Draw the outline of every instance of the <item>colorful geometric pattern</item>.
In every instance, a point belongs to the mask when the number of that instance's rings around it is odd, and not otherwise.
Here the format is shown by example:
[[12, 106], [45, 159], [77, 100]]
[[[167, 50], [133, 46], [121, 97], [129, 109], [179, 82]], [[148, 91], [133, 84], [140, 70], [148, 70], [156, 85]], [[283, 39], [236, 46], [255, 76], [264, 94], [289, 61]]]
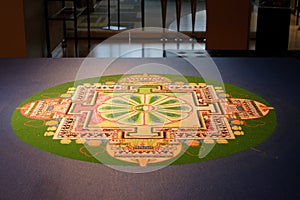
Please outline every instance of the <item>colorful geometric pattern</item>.
[[[272, 108], [259, 101], [243, 98], [230, 97], [221, 86], [215, 86], [201, 82], [195, 83], [175, 82], [162, 75], [143, 74], [125, 76], [117, 82], [109, 81], [98, 83], [84, 83], [75, 87], [71, 87], [57, 98], [44, 98], [29, 102], [17, 108], [24, 117], [45, 122], [41, 125], [48, 128], [43, 136], [52, 137], [53, 141], [59, 140], [61, 144], [71, 144], [73, 140], [78, 145], [85, 145], [80, 148], [80, 153], [89, 156], [93, 156], [102, 162], [107, 156], [125, 163], [136, 163], [141, 166], [169, 161], [179, 157], [189, 148], [200, 147], [199, 153], [194, 155], [200, 157], [205, 149], [205, 145], [226, 144], [245, 134], [243, 127], [248, 120], [253, 121], [267, 116]], [[89, 153], [83, 150], [84, 146]]]

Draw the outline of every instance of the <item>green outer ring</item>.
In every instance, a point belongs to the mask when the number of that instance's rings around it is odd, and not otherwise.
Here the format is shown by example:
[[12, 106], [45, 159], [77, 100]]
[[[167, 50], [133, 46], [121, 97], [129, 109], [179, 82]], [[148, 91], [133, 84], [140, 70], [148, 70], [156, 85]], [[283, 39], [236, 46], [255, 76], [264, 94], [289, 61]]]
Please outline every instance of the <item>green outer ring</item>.
[[[73, 142], [68, 145], [62, 145], [59, 140], [52, 140], [52, 138], [43, 136], [46, 131], [47, 127], [43, 126], [43, 121], [29, 119], [25, 117], [17, 110], [15, 110], [12, 115], [11, 122], [11, 126], [18, 137], [26, 143], [50, 153], [65, 157], [88, 162], [100, 163], [100, 161], [93, 157], [88, 157], [79, 152], [79, 149], [84, 145], [80, 145]], [[181, 164], [193, 163], [220, 158], [240, 152], [256, 146], [264, 141], [273, 133], [276, 128], [277, 124], [276, 114], [274, 110], [270, 110], [268, 115], [258, 120], [263, 121], [267, 124], [256, 128], [251, 128], [243, 126], [244, 136], [238, 136], [233, 140], [229, 140], [229, 143], [225, 145], [216, 144], [210, 153], [204, 158], [200, 159], [196, 156], [189, 156], [185, 153], [179, 158], [174, 159], [172, 165]], [[65, 92], [70, 87], [80, 84], [89, 82], [90, 83], [112, 81], [117, 82], [122, 75], [116, 75], [112, 76], [107, 76], [99, 78], [92, 78], [73, 82], [69, 82], [46, 89], [24, 100], [18, 107], [20, 107], [30, 102], [37, 100], [42, 99], [41, 95], [46, 95], [49, 97], [59, 97], [62, 91]], [[224, 84], [226, 93], [230, 94], [236, 98], [247, 98], [252, 100], [256, 100], [270, 107], [270, 104], [262, 98], [253, 93], [239, 87], [229, 84]], [[174, 81], [182, 81], [182, 77], [177, 75], [162, 75]], [[202, 78], [186, 76], [185, 78], [190, 82], [203, 82]], [[31, 128], [22, 125], [29, 120], [36, 126], [42, 126], [39, 128]], [[190, 147], [187, 151], [192, 154], [197, 154], [199, 151], [199, 147]], [[254, 120], [247, 120], [248, 125], [254, 125], [258, 122]], [[220, 83], [215, 81], [209, 81], [209, 84], [220, 85]], [[122, 164], [122, 162], [117, 162], [114, 164]], [[127, 163], [126, 163], [126, 165], [132, 165]]]

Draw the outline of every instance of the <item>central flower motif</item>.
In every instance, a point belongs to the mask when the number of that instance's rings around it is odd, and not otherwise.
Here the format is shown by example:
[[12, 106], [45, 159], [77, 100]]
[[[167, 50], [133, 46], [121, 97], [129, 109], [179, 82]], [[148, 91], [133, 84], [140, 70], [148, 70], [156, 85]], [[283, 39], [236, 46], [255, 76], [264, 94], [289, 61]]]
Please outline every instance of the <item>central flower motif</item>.
[[187, 117], [193, 108], [189, 104], [182, 99], [180, 99], [173, 95], [157, 94], [126, 94], [124, 95], [117, 96], [109, 99], [99, 106], [97, 109], [101, 117], [107, 120], [121, 124], [132, 125], [139, 125], [143, 126], [150, 125], [159, 125], [168, 124], [179, 121]]
[[141, 105], [133, 106], [133, 110], [134, 110], [142, 112], [150, 112], [156, 109], [157, 108], [152, 105], [143, 104], [145, 105]]

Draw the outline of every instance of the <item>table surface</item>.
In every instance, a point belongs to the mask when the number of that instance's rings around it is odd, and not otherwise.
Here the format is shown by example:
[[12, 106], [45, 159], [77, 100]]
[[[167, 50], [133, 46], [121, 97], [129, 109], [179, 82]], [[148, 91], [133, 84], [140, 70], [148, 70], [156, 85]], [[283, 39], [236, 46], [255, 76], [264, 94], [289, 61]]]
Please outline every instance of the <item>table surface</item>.
[[[201, 199], [300, 199], [299, 185], [299, 148], [300, 136], [298, 127], [300, 111], [298, 73], [300, 66], [300, 60], [293, 58], [217, 58], [207, 61], [205, 57], [192, 60], [194, 67], [182, 59], [120, 59], [116, 60], [108, 59], [55, 59], [38, 58], [34, 59], [0, 59], [0, 159], [0, 199]], [[103, 165], [79, 161], [61, 157], [42, 151], [23, 142], [15, 135], [10, 125], [10, 120], [12, 112], [23, 100], [36, 93], [47, 88], [93, 74], [103, 74], [108, 75], [126, 73], [160, 73], [159, 65], [171, 67], [164, 73], [171, 72], [187, 75], [198, 75], [197, 67], [205, 65], [217, 68], [225, 82], [244, 88], [266, 99], [275, 109], [277, 116], [277, 128], [272, 136], [254, 149], [250, 149], [227, 157], [200, 163], [169, 166], [157, 171], [139, 174], [120, 172]], [[212, 68], [210, 73], [206, 73], [207, 78], [218, 77]], [[154, 69], [149, 69], [148, 63], [159, 63]], [[104, 70], [103, 66], [111, 66]], [[98, 66], [90, 70], [90, 66]]]

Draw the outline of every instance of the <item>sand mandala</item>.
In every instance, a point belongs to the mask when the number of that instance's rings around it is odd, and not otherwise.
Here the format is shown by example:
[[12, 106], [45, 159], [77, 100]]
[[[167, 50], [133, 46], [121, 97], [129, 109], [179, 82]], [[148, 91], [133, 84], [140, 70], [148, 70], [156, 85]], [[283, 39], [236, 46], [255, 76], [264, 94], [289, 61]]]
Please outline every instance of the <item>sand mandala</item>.
[[[217, 83], [205, 83], [201, 78], [191, 77], [186, 77], [187, 82], [178, 82], [175, 75], [135, 74], [137, 75], [110, 76], [92, 79], [82, 80], [80, 84], [68, 83], [53, 87], [39, 93], [22, 102], [13, 114], [11, 122], [13, 129], [20, 138], [30, 144], [49, 152], [62, 156], [85, 161], [119, 165], [135, 165], [139, 166], [158, 165], [167, 162], [175, 164], [191, 163], [223, 157], [253, 147], [267, 139], [276, 127], [276, 118], [274, 110], [266, 101], [252, 93], [234, 86], [225, 84], [226, 90]], [[205, 152], [211, 144], [215, 146], [209, 152]]]

